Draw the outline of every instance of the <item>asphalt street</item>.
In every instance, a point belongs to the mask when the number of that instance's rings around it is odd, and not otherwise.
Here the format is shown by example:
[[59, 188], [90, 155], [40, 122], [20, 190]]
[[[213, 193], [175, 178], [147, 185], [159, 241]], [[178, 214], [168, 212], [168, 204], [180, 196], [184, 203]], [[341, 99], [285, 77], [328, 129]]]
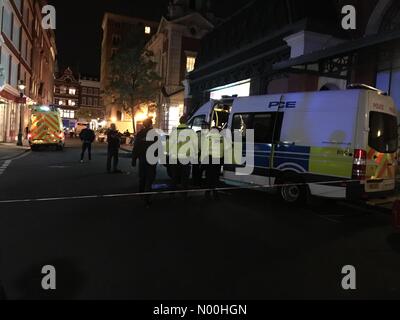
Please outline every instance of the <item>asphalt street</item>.
[[[8, 299], [269, 299], [400, 298], [400, 234], [392, 228], [389, 216], [379, 212], [359, 210], [329, 201], [319, 201], [310, 207], [294, 208], [281, 203], [274, 196], [248, 190], [240, 190], [223, 193], [220, 201], [206, 201], [202, 194], [193, 194], [186, 203], [179, 195], [157, 195], [151, 208], [146, 209], [142, 198], [135, 196], [113, 196], [137, 192], [137, 170], [130, 167], [129, 154], [121, 152], [120, 168], [125, 173], [108, 175], [105, 168], [106, 150], [104, 145], [95, 145], [93, 161], [79, 164], [79, 144], [69, 141], [69, 146], [62, 152], [47, 150], [25, 154], [4, 166], [0, 176], [0, 279]], [[55, 265], [57, 272], [57, 291], [46, 292], [41, 289], [41, 268], [46, 265]], [[345, 291], [342, 287], [342, 267], [353, 264], [357, 271], [357, 290]], [[168, 181], [164, 170], [159, 168], [157, 183], [162, 184]]]

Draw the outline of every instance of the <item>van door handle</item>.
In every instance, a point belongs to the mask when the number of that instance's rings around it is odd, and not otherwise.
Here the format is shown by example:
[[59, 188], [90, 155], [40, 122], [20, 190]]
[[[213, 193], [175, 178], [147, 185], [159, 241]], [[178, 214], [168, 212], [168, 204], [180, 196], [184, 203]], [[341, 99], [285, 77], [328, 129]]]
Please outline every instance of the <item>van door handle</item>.
[[294, 142], [278, 142], [275, 144], [279, 145], [288, 146], [294, 146], [297, 144]]

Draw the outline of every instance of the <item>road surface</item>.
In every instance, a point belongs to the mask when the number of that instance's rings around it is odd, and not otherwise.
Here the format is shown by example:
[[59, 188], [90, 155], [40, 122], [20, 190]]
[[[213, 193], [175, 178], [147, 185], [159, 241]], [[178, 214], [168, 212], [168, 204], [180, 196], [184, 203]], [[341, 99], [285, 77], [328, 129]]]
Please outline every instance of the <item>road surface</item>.
[[[142, 199], [136, 196], [112, 196], [137, 192], [137, 169], [130, 168], [129, 154], [124, 154], [119, 165], [125, 174], [106, 175], [106, 149], [104, 145], [95, 145], [93, 162], [79, 164], [79, 144], [71, 141], [63, 153], [47, 150], [27, 154], [6, 164], [0, 178], [0, 280], [9, 299], [263, 299], [400, 298], [400, 235], [390, 226], [390, 216], [377, 212], [365, 212], [327, 201], [305, 208], [294, 208], [279, 202], [275, 197], [252, 191], [242, 190], [224, 193], [218, 202], [208, 201], [200, 194], [193, 194], [186, 203], [179, 196], [163, 195], [155, 197], [152, 208], [146, 209]], [[42, 291], [42, 268], [46, 265], [54, 265], [57, 271], [57, 291]], [[353, 265], [357, 272], [357, 290], [344, 291], [342, 287], [342, 267]], [[167, 180], [164, 170], [160, 169], [158, 174], [159, 184]]]

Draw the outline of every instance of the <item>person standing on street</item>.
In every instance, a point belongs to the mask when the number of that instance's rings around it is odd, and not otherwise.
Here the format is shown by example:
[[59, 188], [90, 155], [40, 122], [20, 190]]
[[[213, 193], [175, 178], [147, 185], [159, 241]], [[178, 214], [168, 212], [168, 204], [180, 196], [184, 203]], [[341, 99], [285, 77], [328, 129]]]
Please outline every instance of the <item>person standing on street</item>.
[[111, 124], [111, 126], [107, 134], [108, 149], [107, 160], [107, 172], [110, 173], [120, 173], [122, 172], [118, 169], [119, 157], [119, 151], [121, 144], [121, 135], [118, 131], [115, 124]]
[[[155, 180], [156, 176], [157, 168], [157, 164], [152, 164], [148, 162], [147, 155], [148, 149], [157, 141], [148, 141], [147, 138], [148, 133], [153, 129], [153, 122], [151, 118], [145, 120], [143, 124], [144, 128], [138, 133], [135, 139], [134, 146], [132, 154], [132, 166], [136, 167], [138, 160], [139, 162], [139, 193], [148, 193], [152, 191], [152, 186]], [[147, 207], [151, 204], [149, 195], [145, 195], [145, 200]]]
[[95, 135], [94, 131], [90, 129], [89, 123], [85, 129], [81, 131], [80, 136], [82, 143], [81, 163], [83, 163], [85, 154], [87, 149], [88, 153], [89, 161], [91, 161], [92, 157], [92, 152], [91, 154], [92, 149], [92, 145], [95, 140]]
[[192, 173], [193, 183], [195, 187], [202, 187], [203, 181], [203, 173], [205, 170], [205, 166], [202, 165], [202, 159], [201, 155], [202, 149], [202, 144], [203, 140], [206, 140], [205, 134], [209, 131], [210, 125], [205, 121], [204, 121], [201, 126], [201, 130], [197, 132], [198, 144], [198, 163], [192, 165]]
[[[170, 160], [172, 160], [171, 168], [173, 173], [173, 179], [176, 186], [181, 187], [181, 190], [188, 190], [189, 188], [190, 179], [193, 159], [191, 157], [195, 155], [190, 154], [189, 150], [197, 151], [198, 147], [194, 143], [193, 139], [189, 138], [189, 133], [193, 133], [197, 141], [196, 133], [186, 124], [187, 120], [186, 116], [180, 117], [180, 124], [177, 128], [173, 130], [170, 137], [169, 143]], [[187, 141], [182, 141], [182, 137], [179, 137], [183, 131], [187, 137]], [[183, 193], [183, 197], [187, 199], [187, 193]]]
[[209, 199], [212, 193], [215, 200], [219, 200], [219, 195], [217, 189], [220, 181], [221, 171], [223, 165], [224, 151], [224, 141], [222, 136], [218, 128], [213, 127], [206, 137], [206, 148], [208, 145], [209, 154], [206, 160], [203, 156], [203, 163], [206, 162], [205, 168], [206, 174], [206, 179], [207, 187], [206, 198]]

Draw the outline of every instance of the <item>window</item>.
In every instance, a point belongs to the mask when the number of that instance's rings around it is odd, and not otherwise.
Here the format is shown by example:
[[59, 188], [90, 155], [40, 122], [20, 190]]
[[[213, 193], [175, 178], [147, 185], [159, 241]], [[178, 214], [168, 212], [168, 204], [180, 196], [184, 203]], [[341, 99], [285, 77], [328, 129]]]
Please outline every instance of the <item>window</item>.
[[59, 100], [58, 104], [61, 106], [62, 105], [64, 105], [64, 101], [63, 100]]
[[196, 58], [192, 56], [190, 58], [188, 55], [186, 63], [186, 68], [187, 72], [190, 72], [194, 70], [195, 68]]
[[69, 95], [76, 95], [76, 91], [78, 91], [74, 88], [70, 88], [69, 91]]
[[369, 142], [369, 146], [381, 153], [393, 153], [397, 151], [398, 145], [398, 137], [397, 118], [388, 114], [377, 112], [370, 112], [370, 123]]
[[119, 35], [114, 34], [112, 37], [112, 42], [113, 46], [119, 46], [121, 40], [121, 36]]
[[3, 67], [3, 75], [5, 78], [5, 80], [8, 84], [9, 82], [9, 64], [10, 60], [9, 59], [9, 55], [4, 51], [6, 50], [1, 50], [1, 63]]
[[60, 88], [60, 93], [62, 94], [66, 94], [67, 92], [67, 88], [63, 86], [61, 87]]
[[68, 105], [73, 107], [76, 106], [76, 102], [73, 100], [68, 100]]
[[12, 39], [13, 43], [16, 48], [20, 49], [20, 39], [21, 29], [21, 25], [18, 25], [16, 21], [14, 21], [13, 26], [13, 32]]
[[10, 39], [12, 38], [12, 24], [13, 16], [8, 6], [4, 6], [3, 9], [3, 17], [2, 30], [6, 36]]
[[273, 114], [258, 114], [254, 116], [253, 121], [253, 127], [255, 135], [255, 143], [273, 143], [273, 134], [275, 121], [275, 117], [273, 117]]
[[75, 111], [71, 110], [65, 110], [61, 109], [60, 112], [61, 110], [61, 117], [63, 118], [70, 119], [74, 119], [75, 117]]
[[246, 130], [251, 128], [251, 118], [250, 114], [238, 114], [233, 116], [233, 123], [232, 127], [233, 131], [239, 131], [242, 135], [244, 138], [246, 135]]
[[93, 88], [88, 88], [88, 94], [92, 95], [93, 93]]
[[150, 26], [146, 26], [145, 29], [145, 34], [151, 34], [151, 27]]
[[244, 138], [246, 135], [246, 130], [254, 129], [255, 144], [270, 144], [279, 142], [279, 138], [281, 133], [281, 129], [283, 120], [283, 113], [260, 113], [256, 114], [240, 114], [234, 115], [233, 122], [233, 130], [239, 130]]
[[15, 60], [11, 58], [10, 60], [12, 65], [11, 74], [10, 85], [14, 87], [15, 88], [17, 88], [18, 80], [18, 64]]
[[117, 121], [122, 121], [122, 112], [121, 111], [117, 111]]
[[206, 120], [206, 116], [204, 114], [203, 116], [199, 116], [194, 118], [191, 123], [190, 126], [195, 132], [201, 131], [202, 130], [202, 126], [203, 124]]
[[82, 92], [83, 94], [87, 94], [87, 87], [83, 87], [82, 90]]
[[82, 97], [82, 105], [87, 105], [87, 98], [86, 97]]
[[91, 97], [88, 97], [87, 102], [88, 100], [88, 105], [90, 106], [94, 105], [93, 104], [92, 105], [93, 101]]
[[95, 98], [93, 100], [93, 104], [96, 108], [98, 105], [98, 100], [99, 99]]

